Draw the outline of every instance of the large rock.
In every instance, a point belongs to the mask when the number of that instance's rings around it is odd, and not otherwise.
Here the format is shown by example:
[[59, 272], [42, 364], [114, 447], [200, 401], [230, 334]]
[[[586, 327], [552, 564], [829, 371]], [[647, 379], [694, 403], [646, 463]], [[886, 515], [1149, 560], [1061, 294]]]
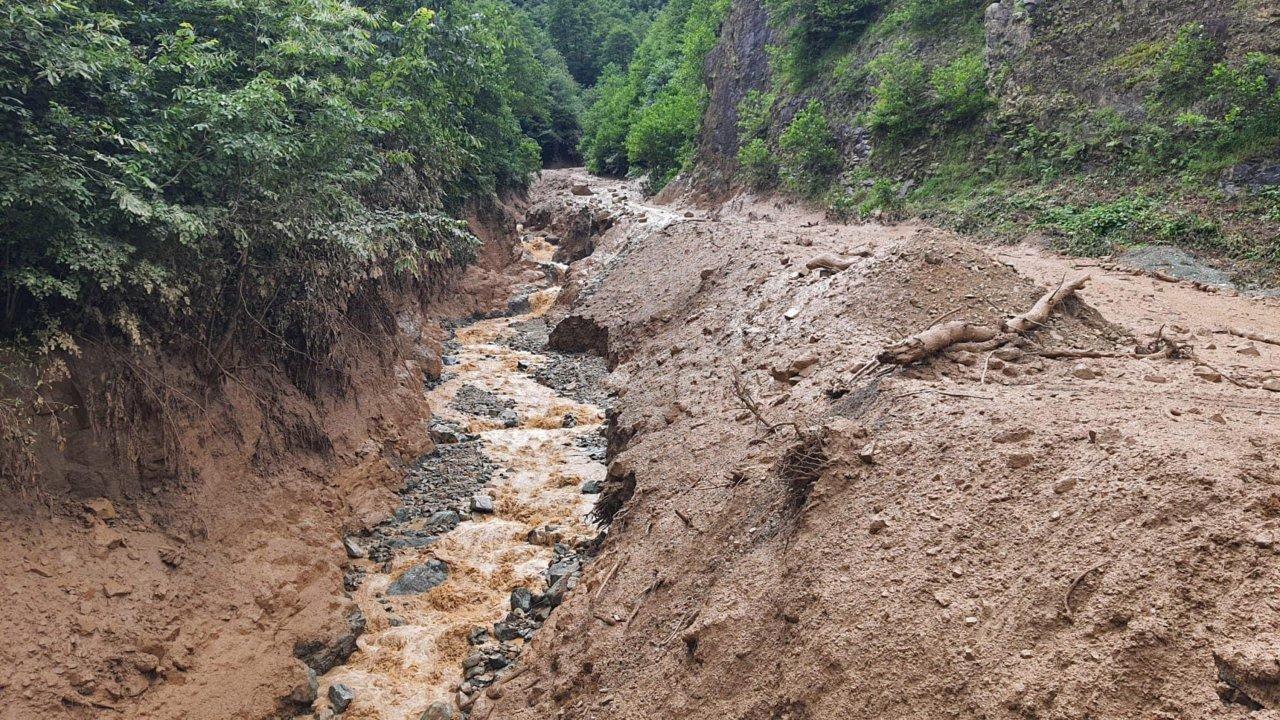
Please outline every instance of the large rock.
[[296, 642], [293, 651], [295, 656], [318, 674], [324, 674], [334, 667], [346, 661], [356, 649], [358, 637], [365, 631], [366, 619], [358, 607], [354, 607], [348, 615], [342, 629], [330, 637], [302, 639]]
[[355, 694], [353, 690], [344, 684], [336, 683], [329, 687], [327, 695], [332, 709], [337, 713], [343, 713], [351, 704], [355, 698]]
[[440, 560], [432, 560], [424, 564], [412, 567], [406, 571], [389, 586], [386, 593], [389, 596], [400, 596], [421, 594], [444, 583], [448, 576], [448, 566]]

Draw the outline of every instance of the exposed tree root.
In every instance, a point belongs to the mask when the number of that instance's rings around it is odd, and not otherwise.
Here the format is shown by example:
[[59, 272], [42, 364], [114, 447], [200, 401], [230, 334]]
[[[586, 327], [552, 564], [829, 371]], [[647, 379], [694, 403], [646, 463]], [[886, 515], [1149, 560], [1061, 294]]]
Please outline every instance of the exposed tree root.
[[947, 349], [963, 345], [964, 349], [979, 352], [990, 351], [1013, 342], [1022, 334], [1032, 332], [1045, 324], [1056, 307], [1074, 295], [1089, 279], [1088, 275], [1069, 283], [1065, 283], [1040, 298], [1030, 310], [1004, 321], [998, 329], [962, 321], [953, 321], [934, 325], [922, 332], [886, 347], [876, 358], [883, 364], [905, 365], [913, 364]]
[[998, 334], [996, 330], [964, 321], [953, 321], [931, 327], [926, 330], [887, 347], [876, 357], [880, 362], [886, 364], [906, 365], [918, 362], [956, 344], [963, 343], [979, 343], [993, 340]]

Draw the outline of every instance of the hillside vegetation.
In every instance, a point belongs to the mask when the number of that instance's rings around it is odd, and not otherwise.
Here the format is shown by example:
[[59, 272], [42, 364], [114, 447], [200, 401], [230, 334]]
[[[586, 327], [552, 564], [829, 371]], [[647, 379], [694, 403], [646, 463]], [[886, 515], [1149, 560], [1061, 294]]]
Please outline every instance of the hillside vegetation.
[[[1171, 243], [1242, 262], [1267, 277], [1280, 259], [1280, 90], [1280, 29], [1272, 7], [1260, 2], [1198, 4], [1187, 2], [1119, 6], [1099, 1], [861, 0], [839, 3], [791, 0], [738, 0], [727, 24], [725, 3], [673, 2], [651, 28], [628, 72], [606, 76], [585, 121], [583, 155], [593, 172], [647, 174], [658, 188], [682, 168], [711, 188], [741, 185], [790, 193], [825, 204], [837, 218], [922, 216], [967, 232], [1009, 238], [1043, 232], [1069, 251], [1094, 255], [1141, 242]], [[731, 148], [714, 143], [715, 128], [727, 124], [735, 131]], [[715, 58], [707, 60], [711, 34], [720, 38]], [[750, 71], [762, 61], [768, 73]]]
[[523, 186], [544, 161], [570, 155], [577, 140], [577, 88], [550, 40], [524, 13], [494, 0], [447, 0], [431, 9], [399, 0], [192, 1], [145, 4], [19, 0], [0, 11], [0, 244], [3, 341], [21, 346], [71, 350], [83, 336], [134, 342], [186, 340], [216, 352], [229, 336], [246, 332], [268, 338], [287, 355], [318, 353], [363, 281], [386, 274], [421, 280], [435, 268], [467, 261], [477, 242], [456, 219], [463, 207]]

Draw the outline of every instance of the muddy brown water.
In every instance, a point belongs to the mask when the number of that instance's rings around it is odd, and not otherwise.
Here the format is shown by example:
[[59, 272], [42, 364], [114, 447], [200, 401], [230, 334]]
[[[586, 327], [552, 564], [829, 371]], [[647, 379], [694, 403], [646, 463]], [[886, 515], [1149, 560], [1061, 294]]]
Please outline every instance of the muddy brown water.
[[[467, 637], [475, 627], [490, 627], [508, 613], [511, 590], [523, 586], [540, 592], [545, 586], [544, 574], [554, 555], [551, 547], [529, 543], [530, 531], [553, 523], [567, 543], [590, 538], [599, 531], [586, 518], [597, 496], [582, 494], [583, 483], [603, 480], [606, 468], [583, 448], [582, 438], [598, 433], [605, 416], [601, 407], [567, 398], [532, 378], [547, 356], [510, 347], [499, 341], [515, 325], [539, 318], [556, 299], [558, 287], [533, 294], [529, 313], [479, 322], [457, 330], [457, 361], [447, 379], [428, 393], [436, 417], [479, 435], [483, 451], [495, 467], [491, 481], [482, 492], [494, 498], [493, 514], [475, 514], [427, 548], [399, 550], [386, 565], [363, 560], [364, 580], [353, 595], [368, 620], [368, 630], [359, 638], [357, 653], [319, 679], [319, 698], [312, 709], [326, 716], [328, 687], [339, 682], [354, 691], [355, 700], [341, 717], [351, 720], [416, 720], [433, 701], [456, 702], [458, 684], [463, 680], [462, 661], [473, 652]], [[468, 414], [455, 407], [454, 396], [467, 384], [513, 401], [519, 425], [505, 428], [499, 419]], [[435, 560], [445, 562], [450, 570], [446, 582], [420, 595], [386, 597], [387, 587], [409, 568]], [[554, 249], [531, 240], [525, 250], [536, 259]]]

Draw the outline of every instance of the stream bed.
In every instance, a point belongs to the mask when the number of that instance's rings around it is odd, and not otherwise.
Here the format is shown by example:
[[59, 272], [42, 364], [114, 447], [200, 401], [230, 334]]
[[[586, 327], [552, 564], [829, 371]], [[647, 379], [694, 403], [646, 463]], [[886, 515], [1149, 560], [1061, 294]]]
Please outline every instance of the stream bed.
[[[560, 290], [553, 286], [528, 295], [528, 310], [515, 316], [483, 320], [457, 328], [446, 350], [444, 374], [427, 392], [433, 409], [432, 431], [439, 447], [414, 465], [406, 479], [400, 508], [370, 535], [345, 541], [354, 568], [345, 581], [367, 624], [350, 659], [319, 678], [313, 710], [318, 718], [340, 717], [349, 720], [411, 720], [461, 717], [493, 684], [516, 661], [524, 645], [576, 582], [581, 562], [577, 549], [599, 533], [588, 517], [604, 477], [604, 396], [598, 388], [607, 370], [598, 358], [559, 355], [545, 351], [546, 325], [542, 318]], [[529, 258], [548, 265], [554, 248], [537, 238], [523, 244]]]

